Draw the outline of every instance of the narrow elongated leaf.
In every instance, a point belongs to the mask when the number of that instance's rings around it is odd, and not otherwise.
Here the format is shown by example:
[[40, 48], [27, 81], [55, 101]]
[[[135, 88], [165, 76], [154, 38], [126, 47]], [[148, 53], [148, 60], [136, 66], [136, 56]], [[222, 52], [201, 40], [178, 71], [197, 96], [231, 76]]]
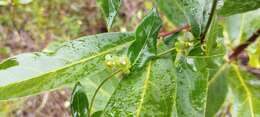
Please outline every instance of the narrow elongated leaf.
[[259, 97], [260, 87], [259, 80], [254, 76], [238, 68], [240, 67], [236, 65], [232, 65], [230, 70], [230, 74], [228, 79], [230, 84], [233, 95], [233, 103], [232, 116], [239, 117], [256, 117], [260, 116], [260, 107], [259, 109], [260, 101], [260, 95]]
[[135, 65], [139, 67], [142, 67], [148, 59], [155, 56], [157, 51], [157, 37], [159, 32], [162, 25], [162, 22], [155, 8], [153, 8], [152, 11], [150, 11], [148, 15], [144, 17], [144, 18], [137, 28], [135, 34], [135, 39], [136, 39], [133, 43], [129, 48], [128, 53], [129, 59], [130, 57], [131, 64]]
[[110, 29], [115, 18], [119, 9], [121, 4], [121, 0], [97, 0], [97, 1], [101, 8], [105, 16], [107, 24], [108, 29]]
[[220, 10], [220, 14], [226, 16], [232, 15], [235, 14], [242, 13], [253, 10], [260, 8], [260, 0], [222, 0], [224, 1], [224, 5]]
[[224, 26], [226, 37], [227, 38], [230, 40], [230, 44], [231, 43], [235, 46], [243, 42], [249, 38], [256, 30], [260, 28], [260, 8], [259, 10], [251, 11], [246, 13], [234, 15], [227, 17], [225, 17], [224, 24]]
[[218, 69], [217, 70], [213, 69], [209, 71], [210, 77], [209, 75], [208, 93], [206, 107], [206, 117], [214, 117], [220, 109], [223, 104], [225, 101], [227, 95], [228, 89], [227, 85], [226, 68], [227, 65], [225, 64]]
[[103, 70], [113, 72], [107, 68], [104, 62], [105, 60], [105, 55], [109, 53], [113, 53], [117, 52], [125, 47], [129, 46], [134, 39], [131, 33], [107, 33], [91, 36], [83, 37], [79, 39], [63, 44], [60, 48], [55, 51], [46, 53], [40, 52], [29, 54], [24, 54], [13, 57], [6, 60], [0, 63], [1, 68], [0, 71], [0, 100], [4, 100], [18, 97], [25, 96], [53, 89], [72, 82], [77, 81], [83, 78], [89, 79], [94, 75], [101, 74]]
[[212, 2], [212, 0], [156, 0], [156, 4], [157, 3], [159, 8], [166, 16], [169, 20], [170, 21], [177, 26], [185, 25], [186, 24], [190, 24], [192, 29], [192, 32], [195, 37], [199, 37], [202, 32], [203, 32], [207, 22], [211, 6]]
[[82, 88], [81, 84], [79, 83], [80, 82], [76, 83], [72, 93], [71, 100], [71, 107], [70, 105], [71, 109], [71, 112], [73, 117], [88, 117], [88, 113], [89, 111], [88, 107], [89, 107], [88, 99], [86, 94]]
[[183, 57], [181, 61], [179, 61], [177, 66], [176, 67], [177, 88], [176, 101], [176, 107], [178, 114], [179, 117], [186, 117], [190, 116], [195, 117], [200, 117], [204, 116], [207, 96], [207, 90], [208, 76], [209, 72], [207, 68], [208, 67], [206, 62], [208, 58], [198, 57], [191, 57], [185, 58]]
[[225, 101], [228, 90], [227, 83], [226, 78], [227, 80], [226, 74], [227, 64], [224, 64], [223, 57], [224, 59], [225, 49], [223, 45], [223, 35], [221, 35], [223, 31], [219, 24], [218, 26], [217, 19], [217, 17], [215, 16], [212, 21], [212, 23], [207, 36], [206, 39], [207, 39], [206, 44], [206, 55], [208, 56], [221, 55], [215, 57], [211, 59], [209, 59], [210, 66], [208, 67], [209, 71], [209, 77], [207, 97], [206, 110], [205, 116], [208, 117], [214, 117], [221, 107]]
[[173, 68], [172, 70], [173, 63], [171, 59], [165, 59], [160, 59], [153, 61], [148, 62], [148, 64], [145, 68], [131, 73], [121, 81], [118, 87], [112, 96], [108, 104], [105, 109], [105, 113], [104, 113], [106, 117], [125, 117], [129, 116], [142, 117], [146, 116], [149, 117], [153, 116], [154, 117], [169, 117], [172, 115], [172, 111], [176, 111], [173, 108], [175, 100], [175, 78]]
[[223, 29], [218, 23], [217, 16], [216, 16], [214, 17], [213, 18], [212, 23], [210, 27], [209, 31], [206, 37], [207, 41], [206, 39], [206, 48], [205, 53], [207, 56], [218, 55], [223, 54], [223, 55], [225, 54], [224, 39], [223, 40], [224, 36], [221, 34], [223, 33]]

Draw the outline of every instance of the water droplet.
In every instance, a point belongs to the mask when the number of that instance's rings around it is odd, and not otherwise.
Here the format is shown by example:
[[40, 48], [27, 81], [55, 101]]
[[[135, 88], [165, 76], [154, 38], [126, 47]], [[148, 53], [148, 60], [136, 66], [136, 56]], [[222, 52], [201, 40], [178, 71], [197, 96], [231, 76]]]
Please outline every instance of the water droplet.
[[192, 66], [192, 70], [195, 71], [197, 71], [197, 69], [193, 59], [191, 58], [187, 58], [187, 63]]
[[224, 5], [224, 1], [222, 0], [218, 0], [217, 3], [217, 9], [219, 9]]

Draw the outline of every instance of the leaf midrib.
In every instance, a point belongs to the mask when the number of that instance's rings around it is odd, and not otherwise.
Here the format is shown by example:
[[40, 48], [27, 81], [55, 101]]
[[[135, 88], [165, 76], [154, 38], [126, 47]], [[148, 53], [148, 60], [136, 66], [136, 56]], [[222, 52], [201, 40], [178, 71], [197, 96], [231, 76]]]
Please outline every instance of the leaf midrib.
[[14, 84], [25, 81], [30, 80], [41, 77], [42, 76], [50, 73], [57, 72], [70, 67], [80, 64], [87, 62], [88, 62], [88, 61], [100, 56], [104, 55], [117, 49], [122, 48], [128, 45], [134, 41], [134, 40], [127, 42], [123, 44], [119, 45], [104, 51], [93, 55], [87, 58], [85, 58], [75, 62], [73, 62], [62, 67], [52, 70], [49, 71], [41, 74], [39, 75], [33, 76], [32, 78], [28, 79], [28, 78], [25, 80], [23, 80], [11, 83], [6, 85], [0, 86], [0, 88], [2, 87], [6, 87], [6, 86]]
[[151, 60], [148, 64], [146, 76], [144, 83], [143, 89], [142, 92], [141, 99], [139, 100], [141, 100], [137, 108], [136, 115], [136, 117], [140, 117], [141, 110], [143, 105], [145, 96], [148, 88], [149, 80], [151, 76], [151, 70], [152, 62]]
[[218, 78], [225, 70], [228, 64], [229, 63], [223, 63], [225, 64], [221, 65], [217, 72], [212, 76], [213, 77], [209, 79], [211, 80], [208, 81], [208, 86], [209, 86], [215, 82]]
[[[146, 44], [147, 43], [151, 33], [151, 31], [149, 31], [148, 35], [146, 35], [144, 44], [143, 44], [141, 49], [136, 58], [140, 58], [140, 57], [143, 52], [145, 48]], [[152, 27], [154, 25], [155, 21], [154, 20], [156, 19], [153, 19], [152, 22]], [[136, 64], [138, 60], [139, 59], [134, 59], [136, 60], [132, 63], [135, 64]], [[135, 37], [137, 37], [136, 35]], [[154, 18], [154, 17], [153, 16], [153, 18]], [[145, 30], [144, 29], [144, 31], [145, 31]]]

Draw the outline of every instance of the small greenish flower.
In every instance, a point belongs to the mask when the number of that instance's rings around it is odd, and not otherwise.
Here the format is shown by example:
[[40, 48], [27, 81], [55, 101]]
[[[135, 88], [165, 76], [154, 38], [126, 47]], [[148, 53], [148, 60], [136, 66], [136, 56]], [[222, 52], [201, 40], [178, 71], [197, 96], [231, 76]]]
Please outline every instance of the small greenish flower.
[[117, 69], [121, 69], [123, 72], [123, 73], [127, 74], [131, 71], [130, 70], [131, 65], [129, 60], [127, 56], [123, 55], [124, 56], [120, 56], [109, 54], [105, 56], [105, 63], [109, 68], [113, 70]]

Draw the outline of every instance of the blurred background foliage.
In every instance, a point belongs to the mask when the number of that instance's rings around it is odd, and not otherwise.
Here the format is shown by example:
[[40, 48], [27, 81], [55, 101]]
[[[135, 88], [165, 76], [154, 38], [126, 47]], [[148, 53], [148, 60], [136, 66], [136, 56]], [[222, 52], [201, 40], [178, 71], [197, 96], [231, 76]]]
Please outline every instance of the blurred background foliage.
[[[101, 12], [96, 4], [95, 0], [0, 0], [0, 61], [11, 56], [21, 53], [39, 51], [48, 46], [54, 46], [65, 41], [78, 38], [82, 36], [100, 33], [107, 32], [106, 25]], [[69, 104], [70, 88], [62, 89], [48, 93], [47, 91], [46, 93], [28, 98], [3, 102], [0, 103], [0, 117], [65, 117], [70, 116], [69, 109]], [[146, 12], [153, 7], [151, 0], [124, 0], [120, 11], [111, 31], [132, 31]]]

